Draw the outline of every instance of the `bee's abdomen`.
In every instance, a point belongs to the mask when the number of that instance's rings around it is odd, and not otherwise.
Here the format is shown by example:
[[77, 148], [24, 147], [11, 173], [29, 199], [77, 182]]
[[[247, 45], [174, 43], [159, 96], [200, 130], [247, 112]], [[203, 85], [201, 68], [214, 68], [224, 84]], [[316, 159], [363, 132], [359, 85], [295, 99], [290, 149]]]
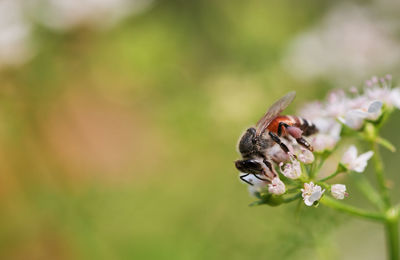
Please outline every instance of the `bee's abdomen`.
[[[267, 128], [270, 132], [278, 133], [279, 124], [281, 123], [284, 123], [290, 126], [292, 126], [296, 125], [296, 122], [295, 117], [289, 116], [277, 116], [271, 121]], [[283, 128], [282, 130], [285, 132]]]
[[290, 126], [294, 126], [299, 128], [303, 131], [303, 135], [306, 136], [312, 135], [318, 131], [316, 127], [313, 123], [306, 119], [300, 117], [287, 115], [288, 116], [279, 116], [272, 120], [268, 127], [268, 130], [277, 134], [279, 126], [280, 123], [284, 123]]
[[296, 120], [296, 126], [300, 128], [303, 132], [304, 137], [305, 136], [308, 136], [313, 134], [317, 132], [318, 130], [315, 124], [308, 120], [300, 117], [294, 117]]

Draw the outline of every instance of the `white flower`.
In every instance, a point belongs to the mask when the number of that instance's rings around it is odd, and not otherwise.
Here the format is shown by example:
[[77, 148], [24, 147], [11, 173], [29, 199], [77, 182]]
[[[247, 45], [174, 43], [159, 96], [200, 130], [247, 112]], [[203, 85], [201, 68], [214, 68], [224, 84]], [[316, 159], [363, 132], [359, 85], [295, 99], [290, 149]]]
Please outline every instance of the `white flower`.
[[357, 155], [357, 148], [353, 145], [349, 147], [349, 148], [344, 154], [342, 158], [341, 162], [347, 169], [358, 172], [360, 173], [364, 171], [367, 165], [368, 160], [373, 156], [373, 151], [369, 151], [358, 156]]
[[306, 149], [302, 148], [300, 148], [300, 152], [297, 155], [298, 159], [302, 162], [306, 164], [309, 164], [313, 162], [315, 158], [313, 153], [310, 151]]
[[318, 101], [314, 101], [306, 104], [300, 109], [299, 114], [304, 118], [311, 120], [315, 123], [314, 120], [317, 118], [325, 118], [326, 116], [326, 114], [324, 110], [324, 105], [322, 102]]
[[335, 118], [341, 116], [343, 116], [348, 111], [351, 101], [346, 95], [345, 91], [341, 89], [337, 89], [337, 90], [332, 91], [328, 94], [327, 103], [325, 108], [325, 112], [326, 112], [328, 116]]
[[366, 82], [365, 93], [368, 98], [372, 100], [378, 100], [384, 103], [390, 107], [395, 107], [400, 109], [400, 89], [399, 87], [391, 89], [391, 76], [386, 74], [385, 78], [377, 79], [377, 77], [374, 77]]
[[298, 179], [301, 175], [302, 174], [301, 167], [299, 161], [298, 161], [291, 156], [290, 157], [291, 163], [286, 163], [285, 165], [282, 161], [279, 165], [281, 173], [286, 177], [292, 179]]
[[331, 186], [331, 193], [333, 197], [340, 200], [344, 199], [345, 196], [348, 196], [348, 193], [346, 193], [346, 186], [342, 184], [335, 184]]
[[378, 100], [373, 102], [369, 105], [367, 113], [372, 114], [380, 113], [380, 111], [383, 105], [382, 101], [381, 101]]
[[304, 183], [304, 189], [301, 189], [302, 193], [302, 195], [305, 205], [310, 206], [311, 206], [315, 203], [314, 202], [319, 200], [323, 194], [325, 190], [321, 190], [323, 189], [318, 185], [316, 185], [312, 182], [308, 183]]
[[300, 111], [301, 115], [314, 123], [318, 127], [318, 132], [314, 135], [310, 137], [310, 141], [314, 147], [316, 152], [320, 152], [333, 149], [340, 138], [341, 127], [338, 121], [350, 128], [358, 131], [364, 124], [365, 120], [375, 121], [382, 115], [382, 108], [384, 104], [389, 107], [396, 107], [400, 108], [400, 88], [391, 89], [391, 76], [388, 75], [383, 78], [379, 79], [375, 77], [367, 81], [364, 93], [360, 93], [354, 88], [349, 96], [342, 90], [337, 90], [330, 92], [325, 103], [315, 102], [309, 104]]
[[[322, 152], [328, 150], [333, 150], [337, 143], [340, 139], [340, 135], [342, 127], [342, 125], [336, 120], [336, 116], [344, 114], [347, 109], [347, 102], [341, 102], [348, 99], [344, 96], [344, 92], [340, 91], [333, 91], [328, 96], [328, 103], [326, 104], [319, 102], [313, 102], [308, 104], [301, 109], [300, 113], [301, 117], [305, 118], [315, 124], [318, 130], [317, 133], [309, 137], [309, 142], [313, 147], [315, 152]], [[334, 108], [336, 102], [336, 111]]]
[[330, 135], [320, 133], [312, 137], [311, 142], [313, 146], [315, 152], [320, 152], [333, 150], [333, 149], [336, 145], [338, 141], [336, 138], [334, 138]]
[[271, 184], [268, 184], [268, 191], [273, 194], [277, 195], [281, 195], [281, 194], [285, 193], [285, 184], [277, 177], [276, 177], [272, 180]]
[[320, 118], [316, 118], [313, 122], [317, 127], [318, 133], [310, 137], [310, 142], [313, 147], [315, 152], [322, 152], [328, 150], [333, 150], [336, 145], [340, 139], [340, 135], [342, 127], [343, 126], [334, 119], [335, 118], [322, 117]]
[[390, 92], [391, 103], [398, 109], [400, 109], [400, 89], [399, 87], [397, 88], [392, 89], [391, 94]]
[[355, 109], [350, 110], [346, 113], [344, 117], [339, 117], [338, 119], [344, 124], [353, 129], [357, 130], [361, 128], [363, 124], [365, 119], [374, 120], [375, 120], [380, 116], [383, 103], [377, 100], [372, 102], [367, 101], [365, 102], [368, 102], [368, 106], [367, 106], [359, 107]]

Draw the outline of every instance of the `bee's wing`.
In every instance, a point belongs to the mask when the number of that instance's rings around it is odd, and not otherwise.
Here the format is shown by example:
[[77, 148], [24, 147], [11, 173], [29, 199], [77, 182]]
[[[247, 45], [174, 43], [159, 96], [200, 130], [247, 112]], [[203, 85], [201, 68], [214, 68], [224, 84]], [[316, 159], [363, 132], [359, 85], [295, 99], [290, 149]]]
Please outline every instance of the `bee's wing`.
[[287, 94], [283, 97], [277, 101], [271, 106], [263, 117], [257, 122], [256, 127], [256, 135], [259, 136], [263, 134], [265, 130], [268, 126], [271, 121], [277, 116], [294, 100], [296, 93], [297, 92], [293, 91]]

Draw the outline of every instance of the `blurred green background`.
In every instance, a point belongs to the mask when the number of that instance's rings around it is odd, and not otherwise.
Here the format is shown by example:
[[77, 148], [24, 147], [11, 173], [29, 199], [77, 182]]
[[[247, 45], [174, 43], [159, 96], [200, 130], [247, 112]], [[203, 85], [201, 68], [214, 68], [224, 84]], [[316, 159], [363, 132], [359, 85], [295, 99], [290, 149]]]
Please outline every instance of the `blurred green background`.
[[[107, 0], [63, 1], [67, 4], [53, 8], [55, 0], [0, 0], [0, 259], [319, 259], [382, 259], [385, 253], [383, 231], [379, 225], [349, 218], [324, 207], [310, 208], [301, 207], [296, 215], [297, 203], [278, 207], [247, 207], [252, 200], [245, 185], [239, 182], [233, 161], [239, 157], [235, 146], [240, 133], [258, 119], [272, 102], [290, 90], [297, 90], [297, 99], [287, 112], [294, 113], [304, 102], [323, 97], [331, 88], [357, 86], [374, 74], [392, 73], [396, 81], [399, 77], [400, 21], [397, 16], [400, 6], [394, 1], [322, 1], [312, 0], [190, 1], [186, 0], [141, 2], [139, 6], [127, 8], [123, 3], [136, 1]], [[399, 197], [398, 155], [384, 151], [388, 174], [393, 181], [393, 198]], [[397, 111], [384, 129], [386, 135], [398, 148], [400, 119]], [[348, 183], [351, 195], [347, 202], [368, 207], [352, 184]], [[25, 29], [14, 29], [18, 17]], [[87, 10], [80, 12], [84, 2]]]

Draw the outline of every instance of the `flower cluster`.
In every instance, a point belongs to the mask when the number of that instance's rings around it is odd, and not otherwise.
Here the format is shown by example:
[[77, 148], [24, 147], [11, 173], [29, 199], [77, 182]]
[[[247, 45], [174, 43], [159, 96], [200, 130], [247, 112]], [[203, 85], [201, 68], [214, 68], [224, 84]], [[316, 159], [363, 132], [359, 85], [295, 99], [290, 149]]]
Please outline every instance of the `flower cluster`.
[[346, 92], [342, 90], [335, 90], [330, 93], [325, 101], [308, 103], [300, 112], [301, 116], [316, 125], [318, 132], [310, 136], [305, 137], [310, 143], [313, 148], [313, 153], [299, 144], [295, 138], [288, 136], [281, 141], [288, 147], [289, 152], [284, 152], [279, 145], [275, 145], [268, 150], [267, 157], [272, 159], [275, 163], [270, 176], [276, 176], [267, 180], [250, 174], [246, 177], [250, 184], [250, 193], [260, 199], [257, 204], [277, 205], [302, 198], [306, 206], [316, 206], [327, 194], [338, 200], [342, 200], [348, 195], [346, 186], [342, 184], [329, 184], [327, 181], [343, 173], [350, 173], [359, 174], [364, 172], [370, 159], [374, 156], [374, 151], [369, 151], [359, 154], [355, 145], [351, 145], [343, 151], [341, 160], [337, 162], [337, 170], [323, 178], [318, 178], [318, 174], [325, 161], [338, 149], [340, 141], [347, 136], [357, 137], [364, 141], [379, 143], [389, 149], [393, 148], [389, 142], [378, 136], [377, 132], [387, 116], [395, 108], [400, 109], [400, 88], [392, 88], [390, 75], [380, 79], [374, 77], [366, 82], [361, 92], [353, 88]]
[[400, 88], [391, 88], [391, 76], [387, 75], [383, 78], [372, 77], [372, 79], [366, 81], [362, 91], [358, 91], [354, 86], [347, 94], [344, 90], [337, 90], [330, 92], [325, 102], [316, 101], [306, 105], [303, 109], [300, 110], [300, 115], [313, 122], [319, 130], [318, 134], [311, 137], [311, 142], [317, 152], [323, 152], [327, 150], [333, 150], [343, 134], [343, 127], [350, 130], [363, 132], [366, 122], [374, 122], [376, 125], [382, 122], [382, 118], [385, 112], [389, 112], [395, 108], [400, 109]]

